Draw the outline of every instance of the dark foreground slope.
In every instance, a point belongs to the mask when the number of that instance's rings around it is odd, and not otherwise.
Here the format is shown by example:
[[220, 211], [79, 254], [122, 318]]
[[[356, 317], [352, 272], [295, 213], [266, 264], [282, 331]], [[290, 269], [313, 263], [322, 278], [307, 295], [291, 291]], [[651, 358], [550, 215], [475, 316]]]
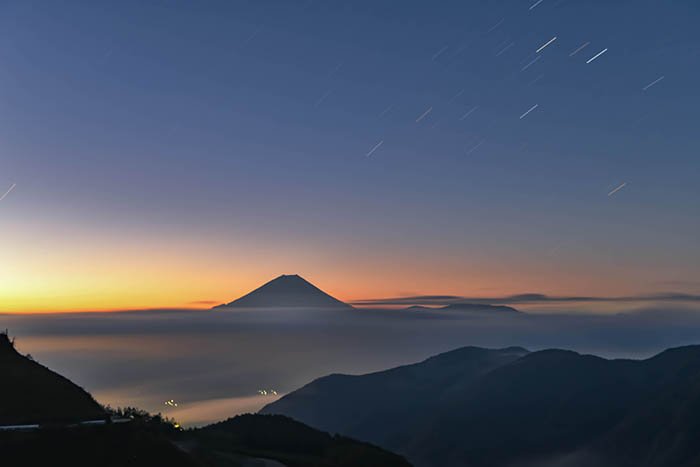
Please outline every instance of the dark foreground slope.
[[74, 422], [104, 418], [106, 412], [87, 392], [69, 380], [17, 352], [6, 333], [0, 333], [0, 425], [7, 425], [61, 422]]
[[[320, 379], [266, 407], [263, 412], [289, 414], [304, 422], [373, 442], [402, 454], [419, 466], [525, 466], [546, 465], [576, 467], [588, 465], [670, 467], [700, 465], [700, 346], [671, 349], [648, 360], [609, 360], [568, 351], [552, 350], [530, 353], [515, 349], [496, 351], [468, 348], [436, 357], [420, 364], [368, 375], [352, 377], [336, 375]], [[462, 373], [448, 371], [449, 367], [460, 366], [471, 369]], [[502, 357], [483, 365], [484, 355]], [[353, 422], [353, 409], [359, 414], [359, 423]], [[406, 378], [407, 369], [416, 374]], [[387, 391], [398, 396], [393, 400]]]
[[283, 416], [249, 415], [240, 416], [201, 429], [182, 431], [166, 420], [140, 412], [137, 418], [125, 423], [112, 423], [96, 426], [57, 426], [35, 430], [0, 430], [0, 465], [29, 467], [60, 466], [89, 467], [97, 466], [112, 467], [130, 466], [139, 467], [167, 466], [172, 467], [245, 467], [262, 466], [313, 467], [411, 467], [405, 459], [378, 447], [340, 436], [332, 436]]
[[33, 431], [0, 431], [0, 449], [3, 466], [42, 467], [50, 466], [73, 467], [120, 467], [124, 466], [141, 467], [167, 466], [172, 467], [192, 467], [203, 466], [192, 457], [175, 446], [168, 437], [156, 430], [138, 423], [128, 423], [115, 425], [50, 428]]
[[403, 458], [378, 447], [340, 436], [333, 436], [282, 416], [249, 415], [236, 417], [201, 429], [183, 432], [171, 421], [134, 409], [106, 411], [86, 392], [68, 380], [18, 353], [5, 334], [0, 334], [0, 371], [4, 376], [0, 383], [0, 465], [29, 467], [62, 466], [150, 467], [154, 466], [185, 467], [251, 467], [256, 465], [300, 467], [348, 467], [352, 466], [381, 467], [411, 467]]
[[317, 430], [284, 416], [246, 414], [183, 434], [184, 443], [189, 446], [195, 456], [207, 462], [217, 465], [231, 465], [224, 462], [242, 455], [254, 458], [262, 458], [275, 460], [289, 467], [410, 467], [409, 463], [402, 457], [367, 443], [362, 443], [346, 437], [336, 436]]
[[[171, 443], [167, 432], [173, 434], [177, 432], [172, 425], [165, 423], [159, 418], [141, 417], [126, 423], [112, 424], [110, 414], [93, 399], [91, 395], [69, 380], [16, 351], [13, 344], [5, 333], [0, 333], [0, 421], [0, 465], [30, 467], [61, 466], [121, 466], [148, 467], [162, 465], [177, 467], [192, 467], [198, 465], [194, 460]], [[30, 428], [16, 429], [7, 427], [17, 425], [41, 425], [39, 429]], [[85, 421], [104, 423], [104, 425], [80, 425]]]

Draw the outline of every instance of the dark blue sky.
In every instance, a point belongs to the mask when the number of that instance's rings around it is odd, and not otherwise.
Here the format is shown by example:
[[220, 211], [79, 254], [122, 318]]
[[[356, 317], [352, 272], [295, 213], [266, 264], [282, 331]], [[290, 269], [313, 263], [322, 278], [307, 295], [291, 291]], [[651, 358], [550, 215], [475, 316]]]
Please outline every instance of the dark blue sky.
[[[698, 120], [700, 71], [700, 5], [692, 1], [543, 0], [511, 1], [59, 2], [4, 1], [0, 7], [0, 189], [17, 186], [0, 204], [6, 280], [11, 277], [5, 307], [35, 306], [27, 297], [40, 288], [79, 306], [109, 305], [107, 298], [139, 286], [129, 269], [142, 268], [189, 286], [174, 303], [164, 303], [147, 288], [136, 294], [132, 304], [181, 304], [187, 299], [226, 299], [280, 273], [301, 272], [347, 300], [412, 293], [526, 292], [623, 294], [659, 290], [698, 291], [700, 211]], [[84, 278], [108, 275], [109, 285]], [[191, 273], [203, 279], [192, 287]]]

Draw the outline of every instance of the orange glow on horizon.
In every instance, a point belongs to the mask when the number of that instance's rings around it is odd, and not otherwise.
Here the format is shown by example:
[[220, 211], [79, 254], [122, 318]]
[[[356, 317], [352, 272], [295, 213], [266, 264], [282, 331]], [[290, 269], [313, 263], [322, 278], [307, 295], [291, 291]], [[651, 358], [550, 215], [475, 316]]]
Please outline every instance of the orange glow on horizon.
[[[156, 309], [208, 309], [216, 305], [234, 300], [280, 275], [261, 270], [242, 273], [227, 269], [217, 269], [207, 266], [191, 267], [174, 265], [167, 267], [128, 264], [121, 267], [105, 265], [105, 270], [89, 274], [77, 271], [69, 276], [55, 277], [49, 274], [37, 276], [30, 282], [4, 280], [0, 286], [0, 313], [105, 312]], [[446, 277], [442, 274], [430, 275], [406, 272], [401, 276], [376, 271], [371, 277], [361, 270], [329, 271], [310, 275], [284, 268], [279, 273], [297, 273], [324, 291], [348, 303], [368, 299], [392, 298], [419, 295], [457, 295], [479, 297], [495, 297], [534, 291], [553, 294], [581, 291], [560, 282], [559, 288], [545, 287], [533, 280], [518, 282], [516, 277], [486, 275], [481, 272], [454, 271], [454, 276]], [[501, 287], [501, 278], [507, 284], [512, 287]], [[606, 292], [612, 292], [609, 288], [597, 289]], [[382, 279], [382, 275], [393, 279]]]
[[13, 245], [13, 249], [0, 250], [0, 313], [36, 313], [137, 310], [150, 309], [204, 309], [236, 299], [281, 274], [298, 274], [334, 297], [350, 303], [361, 300], [430, 294], [493, 297], [523, 293], [541, 293], [553, 295], [587, 295], [610, 296], [648, 292], [647, 285], [657, 278], [658, 268], [611, 269], [601, 274], [598, 264], [583, 257], [576, 261], [548, 262], [540, 258], [503, 253], [501, 257], [479, 249], [455, 252], [439, 247], [422, 251], [411, 245], [389, 245], [379, 254], [370, 254], [363, 244], [339, 250], [325, 244], [289, 238], [284, 242], [250, 236], [223, 239], [218, 236], [172, 237], [143, 234], [139, 236], [100, 231], [45, 231], [32, 225], [32, 230], [6, 235], [5, 241]]

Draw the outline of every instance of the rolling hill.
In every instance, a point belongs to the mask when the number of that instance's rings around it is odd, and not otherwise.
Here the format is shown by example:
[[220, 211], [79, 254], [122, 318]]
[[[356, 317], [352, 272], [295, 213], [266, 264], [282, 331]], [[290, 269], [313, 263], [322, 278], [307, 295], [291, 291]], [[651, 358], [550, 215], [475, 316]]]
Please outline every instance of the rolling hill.
[[363, 376], [333, 375], [317, 380], [265, 407], [261, 412], [287, 414], [316, 427], [369, 441], [401, 454], [418, 466], [470, 466], [479, 467], [559, 465], [582, 467], [587, 465], [669, 467], [699, 465], [700, 451], [695, 442], [700, 431], [700, 345], [669, 350], [647, 360], [610, 360], [563, 350], [548, 350], [530, 353], [522, 349], [491, 350], [466, 348], [436, 356], [421, 363]]
[[321, 378], [263, 408], [261, 413], [281, 413], [323, 430], [343, 434], [383, 445], [399, 445], [411, 435], [410, 427], [431, 416], [440, 395], [457, 383], [467, 384], [486, 372], [517, 359], [526, 354], [527, 350], [520, 348], [495, 350], [467, 347], [429, 358], [423, 362], [360, 376], [336, 374]]
[[193, 454], [200, 459], [213, 463], [243, 455], [253, 458], [271, 459], [290, 467], [410, 467], [411, 465], [402, 457], [375, 446], [338, 435], [334, 436], [310, 427], [285, 416], [271, 415], [245, 414], [183, 434], [183, 438], [190, 445], [194, 443]]

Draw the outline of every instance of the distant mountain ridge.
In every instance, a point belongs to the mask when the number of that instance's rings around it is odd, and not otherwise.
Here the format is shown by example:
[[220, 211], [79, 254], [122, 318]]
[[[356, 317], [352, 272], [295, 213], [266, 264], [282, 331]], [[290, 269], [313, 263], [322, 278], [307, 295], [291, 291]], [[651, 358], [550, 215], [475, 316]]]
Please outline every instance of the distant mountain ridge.
[[320, 378], [264, 407], [260, 412], [270, 414], [284, 414], [320, 429], [355, 437], [382, 445], [388, 443], [402, 445], [402, 440], [407, 440], [413, 425], [429, 418], [432, 411], [439, 406], [438, 399], [448, 390], [472, 381], [488, 371], [516, 360], [527, 354], [528, 350], [518, 347], [494, 350], [474, 347], [465, 347], [429, 358], [421, 362], [359, 376], [335, 374]]
[[419, 305], [415, 305], [405, 308], [404, 311], [460, 311], [484, 313], [521, 313], [520, 311], [512, 307], [501, 305], [495, 305], [475, 303], [465, 303], [459, 302], [437, 307], [428, 307]]
[[281, 275], [249, 293], [229, 303], [216, 306], [214, 309], [235, 308], [319, 308], [352, 309], [352, 306], [341, 301], [324, 292], [300, 276], [296, 275]]
[[[281, 275], [237, 299], [230, 302], [215, 306], [211, 309], [219, 310], [226, 309], [265, 309], [288, 308], [311, 309], [353, 309], [352, 305], [343, 302], [328, 294], [298, 275]], [[508, 314], [516, 314], [521, 312], [509, 306], [474, 303], [458, 302], [434, 308], [417, 305], [406, 308], [403, 311], [451, 311], [481, 313]]]
[[523, 467], [546, 466], [587, 467], [593, 465], [605, 467], [688, 467], [700, 465], [700, 448], [696, 442], [700, 435], [700, 345], [667, 350], [647, 360], [610, 360], [563, 350], [528, 351], [518, 348], [492, 350], [469, 347], [438, 355], [419, 363], [361, 376], [332, 375], [318, 379], [263, 408], [261, 413], [282, 413], [324, 430], [365, 440], [404, 455], [417, 466]]

